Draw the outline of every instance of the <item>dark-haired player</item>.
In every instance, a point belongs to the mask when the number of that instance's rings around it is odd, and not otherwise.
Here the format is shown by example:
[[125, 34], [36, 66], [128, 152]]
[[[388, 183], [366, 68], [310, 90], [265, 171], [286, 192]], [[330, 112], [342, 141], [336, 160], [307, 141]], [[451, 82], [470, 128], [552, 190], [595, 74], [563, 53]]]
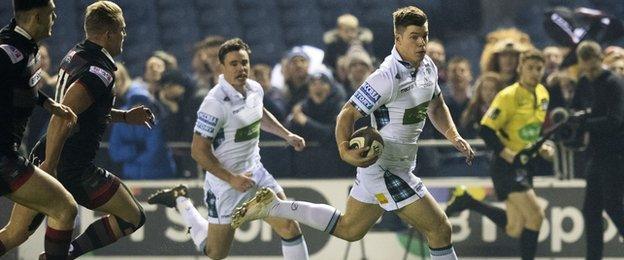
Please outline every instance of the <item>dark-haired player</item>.
[[[29, 118], [35, 106], [39, 105], [45, 108], [58, 118], [59, 124], [65, 127], [70, 126], [76, 122], [76, 116], [71, 109], [52, 100], [38, 90], [41, 79], [41, 58], [38, 52], [38, 41], [51, 36], [51, 29], [56, 17], [54, 0], [13, 0], [15, 19], [0, 31], [0, 102], [0, 196], [5, 196], [20, 205], [39, 211], [48, 216], [47, 227], [44, 245], [47, 259], [65, 259], [71, 237], [75, 217], [77, 213], [76, 202], [57, 180], [47, 173], [54, 169], [45, 167], [38, 168], [20, 154], [18, 150]], [[0, 232], [0, 256], [20, 244], [19, 235], [3, 228]], [[18, 215], [12, 213], [10, 221], [18, 221]]]
[[[105, 169], [95, 166], [93, 162], [104, 131], [109, 122], [122, 122], [149, 126], [153, 117], [150, 111], [142, 106], [127, 111], [112, 109], [114, 98], [114, 73], [116, 69], [113, 57], [120, 54], [125, 36], [125, 23], [122, 10], [117, 4], [109, 1], [99, 1], [87, 6], [84, 25], [87, 39], [70, 50], [61, 63], [57, 84], [56, 99], [69, 107], [78, 114], [77, 126], [71, 134], [69, 128], [63, 127], [57, 117], [52, 117], [46, 138], [40, 141], [33, 150], [34, 159], [43, 160], [42, 166], [48, 165], [49, 169], [57, 169], [57, 178], [74, 197], [79, 204], [87, 208], [108, 214], [92, 223], [84, 232], [71, 242], [69, 257], [73, 259], [93, 250], [106, 246], [139, 229], [145, 223], [145, 213], [132, 194], [119, 179]], [[17, 205], [13, 212], [19, 221], [9, 223], [6, 229], [21, 235], [24, 241], [27, 236], [26, 229], [36, 215], [36, 211]], [[58, 165], [54, 163], [58, 158]]]
[[[428, 26], [426, 13], [415, 6], [400, 8], [393, 14], [395, 47], [380, 66], [351, 97], [338, 116], [336, 128], [336, 137], [341, 159], [358, 167], [356, 180], [347, 202], [346, 212], [342, 214], [332, 206], [298, 201], [284, 201], [275, 197], [269, 189], [262, 189], [255, 198], [245, 204], [235, 213], [232, 223], [236, 227], [249, 220], [268, 217], [292, 219], [351, 242], [361, 239], [385, 211], [394, 211], [405, 221], [416, 228], [426, 236], [430, 248], [431, 258], [435, 260], [457, 259], [451, 243], [451, 226], [446, 216], [418, 177], [412, 174], [416, 164], [417, 141], [428, 115], [436, 128], [461, 152], [467, 157], [467, 163], [471, 163], [475, 154], [469, 145], [458, 133], [442, 97], [438, 81], [437, 69], [432, 61], [425, 53], [428, 40]], [[371, 120], [382, 136], [385, 144], [380, 159], [363, 157], [361, 153], [368, 148], [350, 149], [348, 145], [355, 120], [371, 114]]]
[[[263, 105], [264, 90], [260, 84], [248, 78], [250, 67], [250, 49], [241, 39], [235, 38], [227, 41], [220, 46], [218, 56], [223, 74], [219, 76], [217, 85], [208, 93], [198, 111], [191, 151], [193, 159], [206, 170], [204, 190], [206, 195], [205, 200], [208, 207], [208, 221], [201, 216], [187, 195], [186, 187], [180, 186], [167, 190], [157, 192], [148, 199], [148, 203], [177, 208], [190, 230], [191, 237], [197, 248], [210, 258], [217, 259], [225, 258], [229, 253], [235, 230], [230, 225], [232, 215], [235, 208], [245, 200], [253, 195], [257, 187], [270, 187], [283, 199], [287, 198], [282, 188], [260, 162], [259, 145], [260, 129], [281, 137], [297, 150], [302, 150], [305, 145], [304, 139], [285, 129]], [[308, 259], [308, 250], [297, 222], [290, 220], [269, 218], [265, 220], [282, 239], [282, 248], [284, 259], [290, 260]]]

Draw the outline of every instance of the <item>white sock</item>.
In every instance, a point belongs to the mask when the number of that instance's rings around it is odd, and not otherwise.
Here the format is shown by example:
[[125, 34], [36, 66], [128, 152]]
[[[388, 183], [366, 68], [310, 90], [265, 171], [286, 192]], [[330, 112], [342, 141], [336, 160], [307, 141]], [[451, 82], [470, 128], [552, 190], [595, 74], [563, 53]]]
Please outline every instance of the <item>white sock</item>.
[[183, 218], [188, 227], [190, 227], [190, 234], [193, 241], [197, 249], [203, 253], [208, 232], [208, 221], [202, 217], [194, 206], [191, 200], [185, 197], [181, 196], [176, 199], [176, 207]]
[[289, 240], [282, 239], [282, 249], [284, 260], [305, 260], [309, 259], [307, 246], [303, 235], [299, 235], [299, 236]]
[[327, 233], [331, 233], [335, 227], [341, 214], [337, 209], [331, 206], [323, 204], [316, 204], [300, 201], [276, 201], [276, 202], [269, 211], [269, 216], [294, 220], [313, 228]]
[[430, 248], [430, 250], [431, 260], [456, 260], [458, 259], [455, 253], [454, 249], [452, 245], [448, 245], [450, 246], [444, 248], [438, 249], [434, 249]]

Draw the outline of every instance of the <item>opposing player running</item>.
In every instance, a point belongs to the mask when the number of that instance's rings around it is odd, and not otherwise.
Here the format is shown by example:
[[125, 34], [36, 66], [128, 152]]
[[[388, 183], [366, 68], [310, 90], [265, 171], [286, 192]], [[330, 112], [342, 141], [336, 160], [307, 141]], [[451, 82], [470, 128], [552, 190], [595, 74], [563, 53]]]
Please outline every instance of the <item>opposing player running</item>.
[[[435, 127], [461, 152], [466, 156], [466, 162], [470, 164], [475, 156], [469, 145], [458, 133], [442, 97], [437, 78], [437, 69], [431, 59], [425, 54], [428, 37], [427, 15], [417, 7], [408, 6], [394, 12], [395, 47], [380, 66], [353, 95], [343, 108], [337, 119], [336, 137], [341, 159], [358, 167], [356, 180], [347, 202], [347, 207], [344, 215], [331, 206], [298, 201], [287, 201], [277, 197], [270, 188], [261, 189], [255, 197], [238, 209], [232, 218], [232, 227], [237, 227], [246, 221], [261, 218], [276, 217], [296, 220], [309, 226], [349, 241], [360, 240], [385, 211], [394, 211], [405, 221], [419, 230], [427, 239], [430, 249], [431, 258], [435, 260], [457, 259], [451, 243], [451, 226], [446, 216], [418, 177], [412, 174], [416, 164], [417, 141], [428, 115]], [[380, 131], [385, 143], [384, 150], [379, 159], [362, 157], [361, 153], [368, 148], [350, 149], [348, 143], [349, 138], [353, 132], [353, 125], [356, 120], [370, 114], [374, 126]]]
[[[42, 106], [56, 116], [59, 124], [70, 128], [76, 121], [76, 115], [67, 107], [52, 100], [39, 90], [41, 78], [41, 58], [38, 52], [38, 42], [50, 36], [53, 23], [56, 17], [54, 0], [13, 0], [15, 17], [11, 23], [0, 31], [0, 110], [0, 196], [5, 196], [22, 207], [35, 209], [48, 216], [46, 233], [44, 242], [45, 256], [49, 259], [65, 259], [69, 247], [75, 217], [77, 213], [76, 202], [60, 183], [46, 172], [50, 172], [51, 168], [36, 167], [18, 152], [29, 117], [36, 105]], [[0, 232], [0, 257], [23, 242], [20, 235], [11, 230], [3, 229]], [[19, 222], [20, 214], [11, 214], [10, 222]], [[26, 225], [24, 232], [35, 232]]]
[[[46, 138], [42, 139], [33, 150], [34, 160], [43, 160], [42, 166], [57, 170], [57, 178], [74, 197], [79, 204], [90, 209], [108, 214], [92, 223], [84, 232], [71, 242], [69, 258], [73, 259], [93, 250], [109, 245], [124, 236], [130, 235], [145, 223], [145, 215], [143, 209], [123, 183], [114, 175], [102, 168], [95, 166], [93, 161], [104, 131], [110, 121], [149, 126], [153, 116], [147, 108], [139, 107], [126, 111], [113, 109], [115, 80], [114, 73], [116, 69], [113, 57], [120, 54], [126, 33], [122, 9], [115, 3], [108, 1], [99, 1], [87, 6], [84, 25], [87, 39], [70, 50], [61, 63], [57, 85], [56, 99], [73, 110], [78, 116], [77, 126], [71, 134], [71, 129], [63, 126], [57, 116], [52, 116]], [[14, 239], [22, 242], [28, 237], [27, 229], [36, 217], [37, 212], [25, 207], [17, 205], [12, 213], [15, 217], [5, 229], [17, 235]]]
[[[208, 207], [208, 221], [201, 216], [187, 195], [187, 189], [183, 186], [157, 192], [148, 199], [149, 204], [158, 204], [178, 209], [189, 229], [192, 239], [198, 249], [211, 258], [219, 260], [228, 256], [235, 230], [230, 225], [232, 213], [239, 204], [253, 196], [258, 187], [269, 187], [276, 192], [278, 197], [282, 199], [286, 198], [282, 188], [260, 162], [259, 145], [260, 129], [281, 137], [299, 152], [306, 146], [304, 139], [292, 133], [283, 127], [270, 112], [263, 107], [263, 90], [259, 83], [247, 78], [250, 70], [250, 48], [241, 40], [237, 38], [229, 40], [221, 45], [218, 55], [223, 74], [219, 76], [218, 83], [208, 94], [199, 108], [192, 145], [192, 156], [206, 171], [204, 190], [206, 203]], [[284, 259], [294, 260], [308, 259], [307, 247], [297, 222], [290, 220], [271, 218], [264, 219], [282, 239], [282, 248]]]

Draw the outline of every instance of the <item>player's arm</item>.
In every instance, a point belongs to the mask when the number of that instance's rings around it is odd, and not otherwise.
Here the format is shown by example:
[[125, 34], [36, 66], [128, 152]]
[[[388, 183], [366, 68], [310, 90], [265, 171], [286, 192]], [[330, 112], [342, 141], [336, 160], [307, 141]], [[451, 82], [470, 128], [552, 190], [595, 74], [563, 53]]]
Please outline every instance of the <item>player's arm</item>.
[[[73, 123], [68, 123], [68, 121], [63, 119], [56, 115], [52, 115], [47, 131], [46, 144], [46, 150], [45, 148], [46, 157], [40, 168], [49, 173], [54, 175], [64, 143], [73, 128]], [[63, 99], [62, 104], [66, 106], [77, 114], [81, 113], [90, 107], [93, 102], [92, 98], [84, 85], [79, 80], [70, 85]]]
[[154, 116], [150, 109], [142, 105], [141, 105], [128, 110], [115, 109], [111, 109], [111, 114], [110, 112], [112, 122], [121, 122], [129, 124], [138, 125], [144, 125], [149, 128], [154, 124]]
[[428, 106], [427, 112], [430, 119], [435, 128], [447, 138], [455, 147], [459, 151], [466, 157], [466, 163], [471, 164], [474, 158], [474, 152], [468, 143], [468, 142], [463, 139], [458, 132], [456, 126], [453, 121], [449, 109], [445, 103], [441, 93], [440, 93], [431, 100]]
[[486, 144], [487, 147], [491, 149], [499, 156], [509, 163], [512, 163], [517, 152], [515, 152], [505, 146], [499, 138], [497, 134], [498, 130], [503, 128], [510, 116], [509, 113], [513, 108], [509, 107], [509, 105], [514, 103], [508, 101], [508, 96], [503, 93], [498, 93], [495, 98], [481, 120], [481, 125], [479, 134]]
[[356, 167], [367, 167], [371, 165], [376, 161], [377, 157], [367, 158], [362, 156], [362, 152], [369, 150], [371, 147], [362, 147], [355, 149], [350, 149], [349, 144], [350, 137], [354, 131], [354, 122], [364, 116], [360, 110], [354, 106], [351, 102], [347, 102], [342, 108], [337, 117], [335, 132], [336, 140], [340, 156], [342, 160]]
[[272, 113], [265, 108], [263, 108], [263, 113], [261, 121], [261, 128], [262, 130], [278, 136], [286, 141], [297, 151], [302, 151], [305, 146], [305, 140], [301, 137], [291, 132], [282, 125], [275, 117]]
[[253, 187], [254, 183], [248, 175], [236, 175], [225, 169], [214, 155], [212, 146], [213, 138], [209, 137], [205, 137], [201, 134], [196, 132], [193, 137], [191, 148], [191, 156], [202, 168], [220, 179], [230, 184], [235, 189], [240, 192], [244, 192]]

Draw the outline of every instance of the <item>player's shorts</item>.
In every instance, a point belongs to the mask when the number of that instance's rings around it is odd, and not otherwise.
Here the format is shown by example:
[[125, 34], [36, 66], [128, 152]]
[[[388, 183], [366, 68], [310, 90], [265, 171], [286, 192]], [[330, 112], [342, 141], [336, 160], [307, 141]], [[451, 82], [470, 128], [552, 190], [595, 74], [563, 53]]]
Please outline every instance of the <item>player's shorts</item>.
[[231, 223], [231, 216], [236, 208], [237, 207], [244, 202], [253, 197], [258, 189], [263, 187], [267, 187], [271, 189], [276, 193], [283, 193], [283, 189], [268, 171], [264, 168], [262, 164], [258, 164], [252, 171], [252, 178], [256, 185], [251, 189], [243, 193], [240, 192], [231, 187], [228, 183], [207, 172], [204, 186], [205, 200], [208, 210], [208, 222], [214, 224], [227, 224]]
[[0, 154], [0, 196], [12, 193], [18, 190], [22, 185], [28, 181], [30, 177], [34, 174], [34, 166], [29, 160], [15, 152], [15, 153], [4, 154]]
[[350, 196], [361, 202], [371, 204], [379, 204], [385, 211], [391, 211], [400, 209], [424, 197], [428, 192], [427, 188], [425, 187], [420, 178], [411, 173], [411, 168], [384, 168], [377, 163], [365, 168], [358, 168], [355, 182], [353, 187], [350, 192]]
[[518, 170], [501, 158], [497, 157], [493, 159], [490, 168], [490, 173], [497, 197], [501, 201], [505, 201], [510, 193], [515, 192], [523, 192], [532, 189], [532, 172], [533, 168], [529, 165], [526, 170]]
[[[64, 166], [63, 162], [59, 162], [59, 166], [57, 169], [57, 178], [62, 185], [71, 193], [78, 204], [93, 210], [103, 205], [110, 200], [119, 188], [121, 181], [113, 174], [100, 167], [90, 164], [82, 166]], [[42, 140], [36, 144], [31, 153], [30, 158], [35, 164], [41, 164], [45, 158], [45, 139]]]

